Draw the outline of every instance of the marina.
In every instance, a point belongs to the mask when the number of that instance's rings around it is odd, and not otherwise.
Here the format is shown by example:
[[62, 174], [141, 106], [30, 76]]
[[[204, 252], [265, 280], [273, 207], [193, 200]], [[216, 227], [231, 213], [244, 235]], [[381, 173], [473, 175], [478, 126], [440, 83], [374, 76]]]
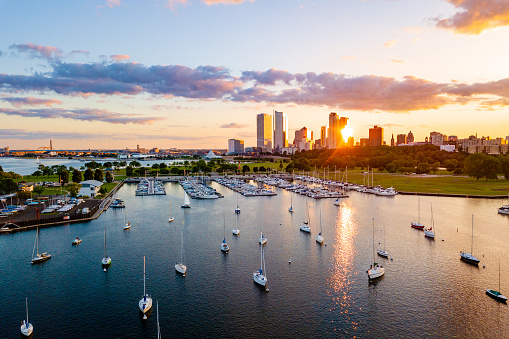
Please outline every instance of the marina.
[[[176, 222], [168, 223], [168, 200], [181, 201], [184, 191], [178, 183], [166, 183], [167, 195], [140, 200], [134, 196], [136, 186], [124, 185], [116, 195], [125, 202], [131, 223], [140, 225], [125, 233], [122, 229], [125, 211], [110, 208], [97, 220], [38, 230], [41, 249], [52, 254], [52, 259], [37, 265], [29, 265], [36, 230], [0, 236], [0, 255], [11, 258], [0, 265], [5, 288], [9, 290], [4, 299], [16, 312], [7, 312], [0, 322], [0, 337], [16, 337], [25, 311], [25, 296], [30, 300], [30, 321], [38, 338], [54, 338], [55, 334], [82, 337], [114, 337], [121, 333], [129, 333], [133, 337], [156, 337], [157, 328], [155, 311], [144, 321], [137, 305], [141, 295], [143, 266], [142, 256], [146, 256], [147, 270], [146, 288], [155, 302], [159, 301], [161, 328], [167, 333], [184, 338], [205, 337], [212, 332], [231, 336], [250, 337], [254, 331], [259, 335], [287, 337], [296, 331], [307, 337], [364, 337], [376, 328], [388, 337], [418, 337], [425, 331], [427, 337], [506, 337], [509, 333], [503, 324], [508, 320], [507, 307], [486, 295], [485, 290], [498, 282], [498, 258], [504, 258], [509, 230], [508, 218], [497, 213], [498, 201], [471, 199], [421, 197], [421, 205], [426, 206], [433, 202], [434, 219], [441, 224], [440, 235], [445, 241], [431, 242], [408, 224], [417, 216], [417, 197], [397, 196], [392, 199], [379, 199], [374, 196], [354, 192], [337, 207], [329, 200], [307, 198], [276, 187], [277, 197], [244, 197], [216, 183], [210, 185], [225, 197], [213, 203], [207, 200], [194, 200], [192, 209], [176, 209], [171, 213]], [[366, 270], [373, 258], [373, 226], [375, 243], [383, 242], [394, 260], [380, 259], [385, 269], [385, 275], [369, 285]], [[464, 264], [458, 254], [465, 247], [472, 245], [471, 213], [475, 213], [474, 252], [481, 257], [485, 268]], [[260, 268], [260, 232], [262, 228], [261, 209], [263, 213], [263, 235], [268, 240], [263, 247], [268, 293], [254, 281], [253, 272]], [[185, 239], [187, 273], [184, 277], [172, 266], [182, 257], [182, 238]], [[302, 222], [307, 219], [307, 205], [312, 236], [298, 230]], [[222, 255], [219, 246], [224, 237], [229, 246], [229, 255]], [[500, 291], [509, 291], [508, 279], [502, 272]], [[243, 230], [238, 237], [229, 231], [236, 226], [237, 217]], [[326, 247], [316, 242], [315, 236], [322, 231], [325, 236]], [[105, 273], [100, 264], [103, 257], [110, 258], [110, 265]], [[68, 244], [77, 234], [83, 241], [78, 247]], [[229, 283], [211, 286], [210, 280], [218, 281], [226, 277]], [[84, 301], [80, 306], [68, 301], [77, 297]], [[430, 219], [429, 208], [421, 212], [423, 219]], [[264, 305], [253, 314], [250, 304]], [[101, 309], [94, 307], [95, 300], [104, 300]], [[233, 213], [238, 200], [242, 214]], [[416, 275], [411, 273], [418, 265], [422, 274]], [[103, 246], [106, 227], [107, 255]], [[58, 300], [60, 306], [56, 309], [49, 306]], [[227, 312], [234, 312], [236, 317], [224, 317]], [[296, 211], [288, 213], [291, 202]], [[273, 318], [279, 319], [278, 324], [270, 323]], [[64, 269], [72, 262], [73, 270]], [[461, 322], [464, 318], [472, 319], [469, 323]]]

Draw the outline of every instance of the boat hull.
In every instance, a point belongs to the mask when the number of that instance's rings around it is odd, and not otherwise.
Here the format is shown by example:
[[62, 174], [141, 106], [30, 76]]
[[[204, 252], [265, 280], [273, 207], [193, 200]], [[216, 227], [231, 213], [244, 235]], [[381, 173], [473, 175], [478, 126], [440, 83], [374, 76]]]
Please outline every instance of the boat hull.
[[176, 272], [177, 272], [185, 276], [186, 275], [187, 267], [181, 263], [177, 263], [175, 266], [175, 268]]
[[174, 218], [172, 217], [168, 219], [168, 222], [173, 222], [174, 220]]
[[107, 257], [109, 258], [103, 258], [101, 262], [103, 268], [108, 268], [111, 264], [111, 258]]
[[378, 267], [369, 269], [368, 272], [368, 278], [371, 280], [377, 279], [382, 277], [385, 273], [385, 268], [376, 266]]
[[306, 233], [311, 233], [311, 230], [309, 226], [307, 225], [301, 225], [300, 228], [300, 230]]
[[267, 242], [267, 239], [265, 238], [259, 238], [259, 243], [263, 245]]
[[36, 264], [44, 262], [50, 259], [51, 259], [51, 255], [40, 255], [42, 256], [38, 256], [32, 259], [31, 264]]
[[486, 294], [489, 296], [494, 299], [505, 303], [507, 301], [507, 297], [506, 297], [499, 292], [497, 291], [486, 289]]
[[139, 308], [142, 313], [146, 314], [151, 309], [152, 305], [152, 298], [145, 296], [139, 302]]
[[472, 265], [478, 266], [480, 260], [468, 253], [462, 252], [460, 255], [461, 260]]
[[266, 286], [267, 280], [268, 279], [264, 276], [266, 275], [261, 274], [258, 272], [254, 272], [253, 274], [253, 278], [254, 282], [262, 286]]
[[77, 244], [81, 243], [82, 240], [80, 239], [81, 240], [76, 240], [72, 241], [72, 245], [79, 245]]
[[23, 320], [23, 324], [21, 325], [20, 330], [23, 335], [28, 337], [29, 336], [32, 334], [33, 330], [33, 325], [29, 323], [27, 324], [25, 320]]
[[389, 256], [387, 251], [379, 250], [378, 249], [377, 254], [380, 256], [385, 258], [389, 258], [387, 257]]
[[424, 233], [425, 237], [430, 238], [428, 239], [433, 239], [434, 241], [435, 237], [435, 233], [434, 232], [425, 230]]
[[191, 206], [189, 205], [181, 205], [181, 208], [191, 208]]
[[320, 244], [321, 245], [323, 244], [323, 240], [324, 241], [322, 236], [320, 235], [319, 234], [316, 238], [316, 242]]
[[420, 230], [424, 230], [424, 228], [425, 226], [421, 224], [417, 223], [413, 223], [412, 221], [411, 226], [412, 228]]
[[233, 235], [239, 236], [238, 235], [240, 234], [240, 230], [239, 229], [236, 229], [232, 230]]

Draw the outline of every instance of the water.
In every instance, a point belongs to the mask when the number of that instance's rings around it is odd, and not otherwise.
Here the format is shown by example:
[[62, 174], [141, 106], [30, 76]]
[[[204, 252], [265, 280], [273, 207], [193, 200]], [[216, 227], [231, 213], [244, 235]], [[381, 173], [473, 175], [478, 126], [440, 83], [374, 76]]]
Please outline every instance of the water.
[[[485, 296], [485, 288], [498, 289], [498, 259], [502, 264], [502, 292], [509, 296], [509, 277], [504, 267], [508, 257], [509, 217], [497, 215], [497, 208], [506, 201], [451, 198], [421, 197], [421, 221], [429, 226], [432, 201], [437, 240], [431, 241], [425, 238], [423, 232], [410, 228], [410, 221], [416, 221], [418, 201], [414, 196], [379, 197], [353, 192], [341, 207], [333, 206], [333, 200], [314, 200], [297, 195], [293, 196], [294, 214], [288, 212], [291, 193], [280, 189], [275, 197], [238, 197], [241, 215], [234, 214], [238, 194], [217, 184], [211, 185], [226, 197], [216, 200], [191, 200], [192, 209], [180, 209], [184, 192], [178, 184], [167, 183], [167, 196], [134, 197], [135, 185], [125, 185], [116, 196], [126, 201], [126, 210], [108, 210], [97, 221], [40, 229], [40, 249], [53, 255], [52, 259], [40, 265], [30, 266], [35, 231], [0, 236], [0, 265], [2, 312], [0, 319], [0, 337], [13, 338], [19, 336], [19, 325], [24, 316], [25, 299], [28, 295], [30, 319], [34, 326], [34, 338], [74, 337], [79, 338], [157, 338], [155, 302], [159, 302], [160, 323], [163, 337], [341, 337], [377, 338], [382, 337], [509, 337], [507, 306]], [[385, 224], [385, 247], [393, 261], [377, 258], [386, 268], [386, 276], [374, 284], [369, 284], [366, 271], [372, 259], [372, 218], [375, 219], [376, 247], [384, 239], [382, 229]], [[259, 237], [264, 214], [265, 254], [269, 293], [253, 283], [252, 274], [260, 265]], [[142, 320], [137, 304], [143, 293], [143, 256], [146, 256], [147, 291], [154, 299], [154, 310], [147, 320]], [[474, 254], [482, 260], [479, 269], [460, 261], [459, 250], [471, 250], [471, 214], [474, 214]], [[187, 277], [175, 274], [174, 265], [180, 258], [181, 229], [184, 229], [184, 261], [188, 268]], [[103, 272], [100, 263], [104, 254], [103, 235], [106, 226], [108, 254], [113, 259], [109, 272]], [[299, 231], [299, 226], [306, 217], [306, 204], [309, 204], [312, 235]], [[226, 216], [226, 239], [231, 252], [225, 256], [220, 250], [223, 233], [223, 211]], [[319, 228], [320, 210], [326, 246], [319, 246], [315, 241]], [[130, 231], [123, 231], [124, 213], [133, 226]], [[231, 232], [238, 216], [240, 235], [236, 238]], [[175, 222], [168, 223], [170, 199]], [[84, 241], [72, 247], [71, 242], [77, 235]]]

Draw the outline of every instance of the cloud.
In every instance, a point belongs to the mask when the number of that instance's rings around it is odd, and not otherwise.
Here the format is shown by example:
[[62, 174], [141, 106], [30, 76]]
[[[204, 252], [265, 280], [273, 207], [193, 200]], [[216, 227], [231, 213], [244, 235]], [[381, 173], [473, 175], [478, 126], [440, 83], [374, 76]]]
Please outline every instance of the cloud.
[[509, 25], [509, 1], [505, 0], [446, 0], [459, 10], [458, 12], [451, 17], [446, 19], [435, 19], [437, 28], [450, 29], [459, 34], [472, 34], [477, 35], [485, 30], [497, 27]]
[[110, 58], [115, 61], [120, 62], [118, 61], [126, 60], [130, 59], [130, 56], [128, 55], [123, 55], [119, 54], [117, 55], [111, 55]]
[[234, 123], [230, 123], [228, 124], [223, 124], [219, 127], [222, 128], [242, 128], [249, 127], [249, 125], [245, 124]]
[[226, 4], [224, 5], [233, 4], [235, 5], [240, 4], [246, 2], [253, 2], [256, 0], [200, 0], [203, 2], [208, 5], [221, 4]]
[[72, 51], [68, 53], [69, 58], [70, 57], [74, 57], [76, 55], [81, 54], [87, 56], [89, 56], [89, 51], [83, 50], [72, 50]]
[[25, 53], [31, 58], [38, 58], [45, 59], [49, 61], [54, 61], [58, 60], [63, 56], [63, 52], [61, 49], [51, 46], [35, 45], [29, 42], [25, 44], [14, 44], [8, 47], [13, 50], [15, 50], [20, 53]]
[[106, 2], [107, 6], [111, 8], [116, 7], [122, 6], [121, 5], [121, 0], [107, 0]]
[[165, 120], [165, 118], [153, 117], [143, 117], [138, 114], [126, 114], [110, 112], [106, 110], [96, 109], [63, 109], [59, 108], [43, 109], [30, 109], [26, 110], [16, 109], [0, 108], [0, 113], [3, 114], [20, 116], [30, 118], [55, 119], [62, 118], [82, 121], [97, 122], [103, 122], [115, 124], [128, 124], [128, 123], [145, 125], [147, 124], [151, 124], [157, 121]]
[[62, 105], [62, 101], [54, 99], [46, 99], [30, 97], [6, 97], [8, 98], [4, 98], [0, 99], [0, 100], [8, 102], [15, 107], [18, 108], [22, 106], [39, 106], [44, 105], [49, 107], [54, 104], [58, 105]]
[[391, 62], [396, 63], [404, 63], [405, 61], [404, 60], [396, 59], [391, 59]]
[[357, 59], [357, 57], [355, 56], [343, 56], [345, 57], [341, 57], [340, 60], [347, 61], [353, 61]]
[[390, 40], [384, 43], [384, 46], [387, 47], [391, 47], [395, 46], [397, 42], [399, 42], [400, 39], [392, 39], [394, 40]]

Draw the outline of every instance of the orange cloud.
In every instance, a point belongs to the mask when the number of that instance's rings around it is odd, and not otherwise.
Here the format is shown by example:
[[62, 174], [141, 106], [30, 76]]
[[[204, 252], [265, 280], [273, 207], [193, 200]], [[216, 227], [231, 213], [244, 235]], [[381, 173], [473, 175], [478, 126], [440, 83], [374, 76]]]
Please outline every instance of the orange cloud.
[[384, 44], [385, 47], [392, 47], [400, 40], [398, 39], [392, 39], [394, 40], [390, 40], [385, 43]]
[[391, 62], [396, 63], [404, 63], [405, 61], [404, 60], [396, 59], [391, 59]]
[[110, 58], [115, 61], [120, 62], [118, 61], [126, 60], [130, 59], [130, 56], [128, 55], [123, 55], [117, 54], [119, 55], [111, 55]]
[[355, 56], [346, 56], [339, 58], [344, 61], [353, 61], [357, 59], [357, 57]]
[[509, 25], [509, 1], [493, 0], [445, 0], [455, 6], [459, 11], [451, 17], [447, 19], [437, 20], [437, 27], [445, 29], [450, 29], [459, 34], [473, 34], [477, 35], [485, 30], [501, 26], [505, 26]]
[[8, 102], [15, 107], [18, 108], [22, 106], [39, 106], [44, 105], [48, 107], [49, 107], [55, 104], [57, 105], [61, 105], [62, 101], [54, 99], [45, 99], [30, 97], [10, 97], [6, 98], [0, 99], [1, 100]]

